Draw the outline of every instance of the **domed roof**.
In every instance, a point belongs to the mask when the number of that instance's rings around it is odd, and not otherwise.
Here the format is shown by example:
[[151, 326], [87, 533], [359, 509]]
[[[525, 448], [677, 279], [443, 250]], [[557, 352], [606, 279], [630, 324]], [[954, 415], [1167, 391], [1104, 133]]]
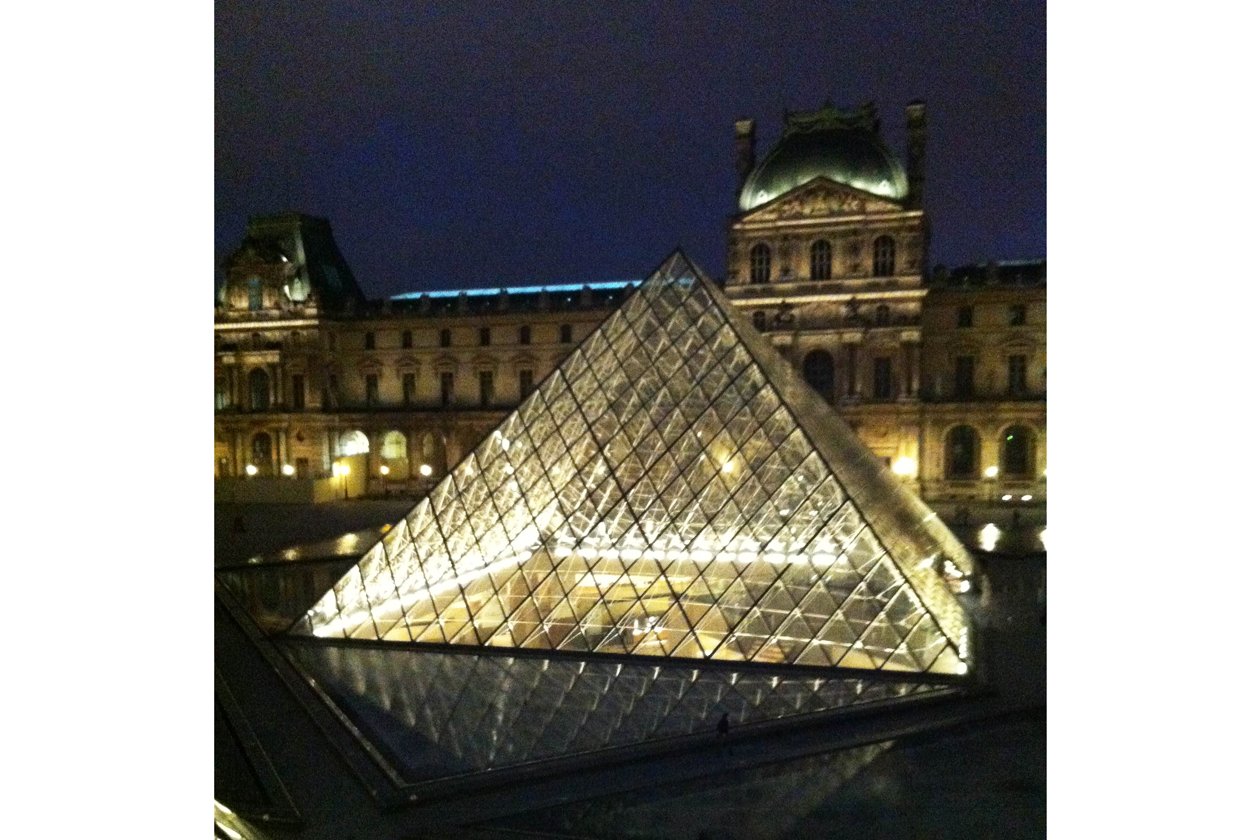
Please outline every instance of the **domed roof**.
[[905, 198], [908, 192], [908, 183], [903, 167], [881, 140], [873, 106], [865, 106], [854, 113], [846, 113], [828, 105], [818, 111], [786, 114], [784, 135], [746, 179], [738, 201], [741, 212], [754, 209], [819, 176], [823, 176], [874, 194], [897, 200]]

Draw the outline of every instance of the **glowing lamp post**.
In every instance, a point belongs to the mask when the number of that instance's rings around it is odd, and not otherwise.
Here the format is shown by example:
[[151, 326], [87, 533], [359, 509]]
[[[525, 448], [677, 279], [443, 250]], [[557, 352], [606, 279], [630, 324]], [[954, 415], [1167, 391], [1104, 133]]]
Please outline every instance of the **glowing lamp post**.
[[906, 456], [902, 456], [893, 463], [891, 468], [893, 473], [903, 478], [908, 478], [913, 476], [917, 469], [917, 464], [915, 460]]
[[997, 465], [992, 465], [985, 468], [983, 472], [983, 476], [986, 481], [991, 483], [989, 492], [986, 495], [990, 501], [996, 497], [997, 493], [997, 480], [999, 470]]
[[258, 469], [253, 463], [245, 465], [245, 472], [247, 476], [252, 477], [258, 474]]
[[421, 476], [427, 478], [431, 476], [433, 472], [432, 467], [428, 464], [421, 464], [419, 468], [419, 472]]
[[340, 462], [333, 464], [333, 473], [334, 477], [340, 477], [343, 485], [343, 497], [348, 500], [348, 476], [350, 472], [349, 466]]

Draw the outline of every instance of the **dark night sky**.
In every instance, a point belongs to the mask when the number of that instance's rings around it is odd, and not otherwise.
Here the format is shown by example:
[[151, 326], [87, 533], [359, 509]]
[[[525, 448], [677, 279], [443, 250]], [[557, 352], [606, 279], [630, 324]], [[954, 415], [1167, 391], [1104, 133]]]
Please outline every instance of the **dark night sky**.
[[369, 297], [417, 289], [639, 278], [679, 243], [713, 275], [725, 270], [724, 224], [734, 207], [733, 120], [745, 116], [757, 119], [759, 156], [778, 138], [784, 109], [812, 109], [829, 98], [842, 108], [875, 100], [889, 147], [904, 160], [904, 105], [918, 97], [928, 112], [927, 207], [933, 223], [932, 264], [1045, 256], [1046, 36], [1044, 2], [718, 2], [433, 4], [413, 2], [217, 2], [215, 26], [215, 256], [218, 263], [241, 241], [248, 216], [291, 209], [328, 217], [345, 256]]

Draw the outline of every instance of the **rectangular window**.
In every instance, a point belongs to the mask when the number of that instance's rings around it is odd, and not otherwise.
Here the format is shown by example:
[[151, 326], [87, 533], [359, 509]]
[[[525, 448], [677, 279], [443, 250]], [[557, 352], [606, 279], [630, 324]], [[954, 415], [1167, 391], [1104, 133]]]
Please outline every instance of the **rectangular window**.
[[230, 405], [229, 392], [226, 379], [217, 379], [215, 385], [215, 406], [216, 410], [226, 409]]
[[531, 344], [531, 337], [532, 339], [531, 328], [528, 326], [521, 326], [519, 332], [519, 343], [522, 345], [527, 345]]
[[1027, 374], [1026, 355], [1013, 355], [1008, 357], [1008, 392], [1013, 395], [1025, 394], [1027, 390]]
[[960, 328], [969, 328], [973, 326], [973, 321], [974, 309], [970, 304], [965, 306], [960, 306], [957, 311], [957, 326]]
[[492, 371], [483, 371], [479, 373], [479, 398], [480, 406], [484, 408], [489, 407], [492, 403], [494, 399], [494, 376]]
[[441, 329], [439, 336], [439, 346], [443, 348], [447, 348], [451, 346], [452, 342], [451, 337], [451, 331], [448, 329]]
[[365, 333], [364, 338], [364, 350], [375, 350], [375, 333], [370, 331]]
[[893, 378], [892, 359], [888, 357], [875, 357], [874, 362], [874, 382], [873, 395], [875, 399], [891, 399], [893, 395]]
[[533, 387], [534, 373], [532, 369], [522, 369], [519, 373], [519, 381], [520, 399], [524, 400]]
[[565, 344], [572, 343], [572, 329], [571, 325], [565, 324], [560, 326], [560, 343]]
[[298, 374], [292, 375], [292, 405], [295, 410], [303, 410], [305, 407], [305, 382], [304, 375]]
[[411, 349], [413, 345], [412, 330], [403, 330], [401, 334], [401, 347], [404, 349]]
[[374, 374], [367, 374], [365, 377], [365, 383], [366, 401], [369, 406], [373, 406], [377, 405], [379, 400], [378, 385], [378, 375]]
[[1022, 326], [1026, 325], [1026, 306], [1020, 304], [1010, 306], [1009, 313], [1009, 324], [1012, 326]]
[[481, 346], [489, 346], [491, 342], [491, 332], [489, 328], [482, 327], [479, 332], [479, 342]]
[[447, 407], [452, 405], [454, 396], [454, 373], [449, 371], [440, 373], [440, 406]]
[[955, 396], [961, 398], [971, 398], [974, 394], [974, 364], [975, 360], [973, 356], [957, 356], [955, 360]]
[[415, 383], [416, 381], [414, 373], [405, 373], [403, 376], [403, 405], [408, 406], [413, 404], [415, 400]]

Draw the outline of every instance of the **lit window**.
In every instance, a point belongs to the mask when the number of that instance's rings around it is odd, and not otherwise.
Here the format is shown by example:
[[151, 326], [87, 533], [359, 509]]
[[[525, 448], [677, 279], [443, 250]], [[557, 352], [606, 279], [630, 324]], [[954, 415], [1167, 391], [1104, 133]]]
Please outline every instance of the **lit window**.
[[752, 283], [765, 283], [769, 281], [770, 275], [770, 250], [766, 244], [757, 244], [750, 250], [750, 278]]
[[874, 254], [873, 269], [874, 276], [885, 277], [893, 276], [895, 269], [895, 244], [892, 236], [881, 236], [875, 239], [873, 249]]
[[824, 240], [818, 240], [811, 245], [810, 252], [810, 275], [812, 280], [826, 280], [831, 278], [832, 272], [832, 251], [830, 243]]
[[222, 378], [218, 378], [215, 382], [215, 406], [216, 410], [227, 409], [230, 404], [230, 394], [226, 379]]
[[519, 330], [519, 343], [522, 345], [530, 345], [532, 336], [530, 327], [527, 325], [525, 326], [521, 326]]

